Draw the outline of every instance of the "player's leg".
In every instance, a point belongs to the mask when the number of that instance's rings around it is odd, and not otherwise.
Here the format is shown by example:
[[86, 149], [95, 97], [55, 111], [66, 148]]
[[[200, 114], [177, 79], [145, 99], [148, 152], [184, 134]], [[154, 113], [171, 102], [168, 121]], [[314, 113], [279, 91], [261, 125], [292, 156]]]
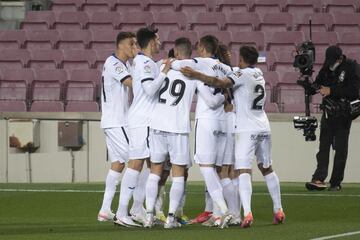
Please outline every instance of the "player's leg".
[[142, 169], [145, 161], [149, 158], [150, 154], [149, 145], [149, 128], [145, 127], [135, 128], [129, 129], [129, 160], [127, 168], [124, 173], [122, 182], [120, 190], [120, 194], [118, 210], [116, 214], [117, 219], [119, 220], [119, 224], [123, 226], [122, 222], [128, 221], [130, 219], [128, 216], [128, 208], [129, 202], [133, 195], [134, 190], [138, 185], [139, 176]]
[[[229, 176], [232, 182], [235, 189], [235, 204], [236, 208], [235, 221], [236, 225], [241, 223], [241, 204], [239, 190], [239, 180], [238, 178], [240, 173], [239, 172], [239, 171], [234, 169], [234, 165], [231, 165], [229, 171]], [[235, 161], [235, 155], [234, 157], [234, 163]]]
[[106, 143], [108, 151], [109, 160], [111, 161], [111, 166], [107, 175], [105, 185], [105, 190], [102, 205], [98, 215], [98, 221], [113, 221], [115, 214], [112, 213], [111, 208], [112, 201], [114, 197], [116, 190], [117, 186], [120, 181], [120, 176], [123, 169], [128, 156], [128, 144], [127, 140], [126, 129], [116, 128], [111, 129], [105, 129], [104, 134], [105, 132]]
[[271, 197], [273, 202], [274, 220], [274, 224], [282, 223], [285, 219], [285, 215], [283, 211], [281, 201], [280, 184], [279, 179], [276, 173], [272, 170], [271, 149], [271, 137], [270, 133], [262, 133], [260, 138], [258, 140], [259, 142], [255, 154], [257, 158], [258, 163], [258, 167], [265, 179], [266, 184]]
[[184, 208], [186, 201], [186, 190], [188, 175], [188, 171], [192, 164], [191, 164], [187, 166], [184, 173], [184, 181], [185, 181], [184, 185], [184, 189], [185, 189], [179, 205], [175, 215], [176, 215], [177, 218], [179, 222], [183, 225], [184, 225], [189, 223], [189, 219], [184, 213]]
[[171, 165], [169, 158], [168, 160], [166, 160], [163, 166], [163, 171], [158, 186], [159, 184], [159, 189], [155, 205], [155, 213], [156, 219], [162, 223], [165, 223], [166, 221], [166, 217], [164, 214], [163, 207], [165, 200], [165, 185], [169, 175], [170, 175]]

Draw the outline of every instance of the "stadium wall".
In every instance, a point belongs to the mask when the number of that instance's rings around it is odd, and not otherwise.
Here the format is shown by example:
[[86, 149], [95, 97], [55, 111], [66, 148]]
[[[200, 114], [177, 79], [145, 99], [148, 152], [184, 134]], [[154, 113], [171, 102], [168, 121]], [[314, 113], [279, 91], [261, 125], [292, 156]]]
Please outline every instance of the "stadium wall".
[[[270, 115], [273, 145], [272, 149], [273, 165], [282, 181], [293, 182], [304, 182], [310, 179], [316, 164], [315, 156], [318, 148], [318, 141], [314, 142], [305, 142], [301, 132], [295, 131], [291, 121], [293, 115], [287, 114], [275, 114]], [[62, 147], [58, 147], [57, 132], [57, 126], [58, 120], [40, 120], [40, 148], [34, 153], [30, 154], [32, 174], [32, 182], [36, 183], [45, 182], [71, 182], [72, 173], [70, 152]], [[75, 159], [75, 182], [103, 182], [109, 167], [109, 162], [106, 162], [106, 150], [104, 136], [95, 117], [90, 120], [84, 120], [83, 125], [83, 134], [85, 145], [78, 151], [74, 151]], [[28, 155], [16, 149], [10, 148], [8, 146], [7, 134], [8, 122], [5, 118], [0, 118], [0, 182], [29, 182], [28, 159]], [[344, 182], [356, 182], [360, 183], [360, 173], [359, 175], [360, 163], [359, 159], [360, 153], [360, 149], [358, 145], [360, 141], [360, 121], [358, 120], [353, 122], [350, 138], [349, 153]], [[190, 181], [200, 181], [202, 178], [198, 167], [195, 163], [190, 172]], [[262, 181], [259, 171], [255, 171], [253, 179], [256, 181]], [[191, 138], [191, 147], [193, 147], [194, 137], [192, 133]], [[330, 159], [329, 173], [332, 168], [332, 161]], [[331, 158], [335, 155], [332, 151]], [[319, 130], [316, 135], [319, 136]]]

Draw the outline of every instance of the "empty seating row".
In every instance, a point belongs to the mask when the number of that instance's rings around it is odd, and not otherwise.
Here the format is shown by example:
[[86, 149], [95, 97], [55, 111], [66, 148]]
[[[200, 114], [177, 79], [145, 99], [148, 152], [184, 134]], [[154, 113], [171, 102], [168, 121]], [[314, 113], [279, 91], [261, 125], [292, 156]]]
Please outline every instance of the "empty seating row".
[[155, 27], [163, 29], [165, 28], [182, 30], [186, 29], [191, 30], [196, 30], [205, 27], [211, 30], [247, 31], [251, 30], [270, 31], [274, 31], [297, 30], [306, 29], [310, 17], [315, 31], [334, 31], [338, 32], [351, 31], [360, 31], [360, 13], [344, 13], [340, 12], [332, 13], [308, 13], [303, 15], [287, 13], [265, 13], [262, 15], [257, 12], [240, 14], [236, 13], [231, 13], [227, 14], [215, 12], [207, 13], [193, 13], [189, 15], [182, 12], [163, 12], [154, 14], [150, 12], [95, 12], [91, 14], [84, 12], [63, 12], [56, 14], [51, 11], [29, 11], [21, 25], [22, 29], [90, 29], [94, 30], [103, 29], [112, 29], [133, 30], [139, 26], [152, 25]]
[[75, 0], [52, 0], [52, 11], [72, 11], [81, 10], [90, 12], [95, 11], [137, 11], [141, 10], [150, 11], [187, 11], [191, 12], [196, 11], [214, 11], [231, 12], [270, 11], [274, 11], [278, 12], [283, 11], [304, 11], [304, 10], [317, 12], [321, 11], [326, 12], [340, 11], [353, 12], [359, 11], [360, 5], [357, 0], [344, 0], [340, 1], [336, 0], [305, 0], [300, 1], [296, 0], [239, 0], [235, 1], [231, 0], [182, 0], [178, 1], [174, 0]]

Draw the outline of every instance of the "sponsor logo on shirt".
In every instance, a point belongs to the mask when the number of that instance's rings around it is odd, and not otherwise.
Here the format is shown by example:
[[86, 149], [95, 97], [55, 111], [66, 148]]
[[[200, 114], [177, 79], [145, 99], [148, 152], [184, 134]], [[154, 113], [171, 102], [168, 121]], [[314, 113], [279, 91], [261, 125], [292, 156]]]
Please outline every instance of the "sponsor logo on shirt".
[[119, 66], [115, 68], [115, 72], [118, 74], [121, 74], [124, 70], [125, 69], [121, 66]]
[[147, 73], [151, 73], [151, 67], [149, 65], [145, 65], [147, 66], [144, 66], [144, 72]]

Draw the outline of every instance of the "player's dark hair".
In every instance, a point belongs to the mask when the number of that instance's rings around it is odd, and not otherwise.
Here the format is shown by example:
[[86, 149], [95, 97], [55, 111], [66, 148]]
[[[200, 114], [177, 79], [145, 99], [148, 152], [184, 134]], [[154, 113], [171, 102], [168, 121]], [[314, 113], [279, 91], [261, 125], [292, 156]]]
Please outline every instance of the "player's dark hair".
[[147, 28], [141, 28], [137, 31], [136, 35], [137, 41], [141, 49], [143, 49], [147, 47], [150, 41], [156, 38], [156, 34], [158, 31], [158, 29], [154, 29], [150, 27], [145, 27]]
[[211, 53], [213, 55], [215, 55], [217, 51], [219, 43], [218, 39], [215, 36], [211, 35], [206, 35], [201, 38], [199, 42], [201, 46], [203, 46], [205, 48], [206, 52]]
[[174, 52], [174, 48], [173, 48], [169, 50], [168, 54], [168, 58], [175, 58]]
[[258, 62], [257, 61], [259, 54], [255, 47], [249, 46], [242, 46], [240, 49], [240, 55], [244, 60], [247, 64], [254, 65]]
[[229, 52], [229, 48], [225, 45], [224, 44], [220, 44], [217, 51], [216, 56], [220, 61], [221, 62], [229, 66], [231, 66], [231, 60]]
[[192, 53], [192, 49], [191, 40], [190, 42], [189, 38], [183, 37], [175, 40], [175, 47], [185, 56], [190, 58]]
[[135, 36], [136, 35], [132, 32], [119, 32], [116, 38], [116, 45], [117, 47], [119, 43], [124, 40], [128, 38], [134, 38]]

